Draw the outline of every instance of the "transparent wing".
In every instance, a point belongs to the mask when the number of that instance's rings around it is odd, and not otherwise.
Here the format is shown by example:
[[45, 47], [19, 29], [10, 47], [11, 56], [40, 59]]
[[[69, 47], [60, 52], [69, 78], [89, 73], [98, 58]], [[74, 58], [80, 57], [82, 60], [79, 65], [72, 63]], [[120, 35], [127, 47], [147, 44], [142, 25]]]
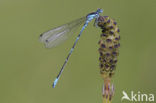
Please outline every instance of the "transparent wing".
[[87, 17], [83, 17], [78, 19], [77, 19], [71, 22], [55, 28], [41, 34], [40, 37], [40, 41], [44, 43], [47, 48], [51, 48], [56, 46], [63, 42], [73, 34], [73, 31], [77, 29], [81, 24], [85, 22], [86, 18]]

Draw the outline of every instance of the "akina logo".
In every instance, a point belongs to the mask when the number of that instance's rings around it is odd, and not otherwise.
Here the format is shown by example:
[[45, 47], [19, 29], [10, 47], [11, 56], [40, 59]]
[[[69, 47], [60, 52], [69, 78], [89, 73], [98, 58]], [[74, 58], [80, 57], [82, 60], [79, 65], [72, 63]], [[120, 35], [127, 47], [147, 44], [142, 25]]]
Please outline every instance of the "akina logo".
[[138, 103], [143, 102], [154, 102], [154, 94], [150, 94], [142, 93], [139, 91], [135, 93], [134, 91], [131, 91], [129, 96], [125, 91], [122, 91], [123, 97], [122, 96], [121, 101], [127, 101], [125, 100], [130, 101], [134, 103], [135, 102], [140, 102]]

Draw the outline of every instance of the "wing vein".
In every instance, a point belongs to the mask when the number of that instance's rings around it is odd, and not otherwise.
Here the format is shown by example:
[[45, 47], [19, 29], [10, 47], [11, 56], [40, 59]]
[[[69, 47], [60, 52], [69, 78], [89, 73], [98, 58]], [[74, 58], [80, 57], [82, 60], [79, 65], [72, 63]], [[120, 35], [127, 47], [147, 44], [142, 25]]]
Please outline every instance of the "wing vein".
[[41, 34], [40, 37], [40, 41], [45, 44], [45, 45], [47, 48], [51, 48], [56, 46], [60, 44], [71, 36], [72, 32], [78, 28], [82, 23], [84, 23], [86, 18], [84, 17], [77, 19], [71, 22], [55, 28]]

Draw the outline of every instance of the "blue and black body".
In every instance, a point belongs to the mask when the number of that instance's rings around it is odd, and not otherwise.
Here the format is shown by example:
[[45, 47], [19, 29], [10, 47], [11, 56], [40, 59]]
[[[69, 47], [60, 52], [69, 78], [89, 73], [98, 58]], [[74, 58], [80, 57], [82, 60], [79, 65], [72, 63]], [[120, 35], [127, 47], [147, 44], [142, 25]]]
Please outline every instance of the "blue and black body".
[[[53, 87], [54, 89], [63, 71], [66, 64], [67, 64], [68, 60], [74, 49], [79, 39], [82, 34], [82, 33], [87, 26], [88, 26], [89, 22], [91, 22], [94, 18], [95, 20], [94, 24], [96, 27], [96, 24], [97, 20], [100, 15], [98, 15], [104, 11], [101, 9], [99, 9], [95, 12], [90, 13], [86, 16], [84, 24], [81, 30], [74, 43], [67, 57], [66, 58], [66, 59], [58, 75], [53, 83]], [[49, 45], [46, 43], [49, 43], [49, 40], [51, 43], [51, 41], [54, 43], [52, 44], [56, 43], [54, 42], [53, 41], [58, 41], [56, 40], [59, 39], [59, 36], [63, 38], [64, 35], [67, 35], [64, 33], [69, 33], [67, 32], [71, 30], [68, 28], [68, 30], [66, 29], [66, 25], [63, 26], [65, 27], [61, 26], [59, 27], [51, 30], [42, 34], [41, 35], [41, 42], [42, 40], [45, 44]], [[71, 24], [74, 24], [72, 23], [74, 22], [70, 23], [67, 25], [70, 27]], [[62, 29], [62, 28], [64, 29], [60, 32], [57, 32], [57, 31]], [[80, 20], [83, 21], [81, 18], [79, 21], [79, 19], [75, 21], [79, 22]], [[79, 24], [80, 23], [76, 23], [75, 25]], [[52, 35], [50, 36], [48, 38], [48, 35]], [[54, 33], [55, 32], [57, 33]]]

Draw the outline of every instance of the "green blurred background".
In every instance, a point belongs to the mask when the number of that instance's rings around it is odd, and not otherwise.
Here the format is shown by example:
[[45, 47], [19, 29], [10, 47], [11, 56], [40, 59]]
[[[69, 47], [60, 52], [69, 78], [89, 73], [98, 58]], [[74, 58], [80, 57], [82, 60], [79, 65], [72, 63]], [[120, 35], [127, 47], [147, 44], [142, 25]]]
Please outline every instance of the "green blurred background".
[[[87, 27], [77, 45], [58, 84], [54, 90], [51, 86], [60, 69], [70, 48], [72, 45], [79, 30], [65, 43], [53, 49], [46, 49], [39, 41], [39, 35], [43, 32], [47, 30], [83, 16], [93, 11], [97, 10], [97, 8], [102, 8], [104, 11], [102, 15], [108, 15], [116, 20], [120, 29], [121, 41], [121, 45], [119, 59], [117, 66], [116, 73], [113, 80], [113, 84], [115, 85], [115, 96], [113, 99], [113, 103], [121, 103], [122, 91], [125, 90], [128, 94], [132, 90], [137, 93], [139, 91], [146, 94], [151, 93], [156, 94], [156, 65], [155, 67], [156, 39], [156, 0], [63, 0], [0, 0], [0, 103], [102, 103], [101, 89], [103, 82], [99, 72], [98, 59], [99, 55], [98, 50], [99, 45], [97, 44], [100, 37], [101, 30], [97, 28], [93, 27], [93, 22]], [[124, 103], [129, 103], [128, 101], [124, 101]]]

